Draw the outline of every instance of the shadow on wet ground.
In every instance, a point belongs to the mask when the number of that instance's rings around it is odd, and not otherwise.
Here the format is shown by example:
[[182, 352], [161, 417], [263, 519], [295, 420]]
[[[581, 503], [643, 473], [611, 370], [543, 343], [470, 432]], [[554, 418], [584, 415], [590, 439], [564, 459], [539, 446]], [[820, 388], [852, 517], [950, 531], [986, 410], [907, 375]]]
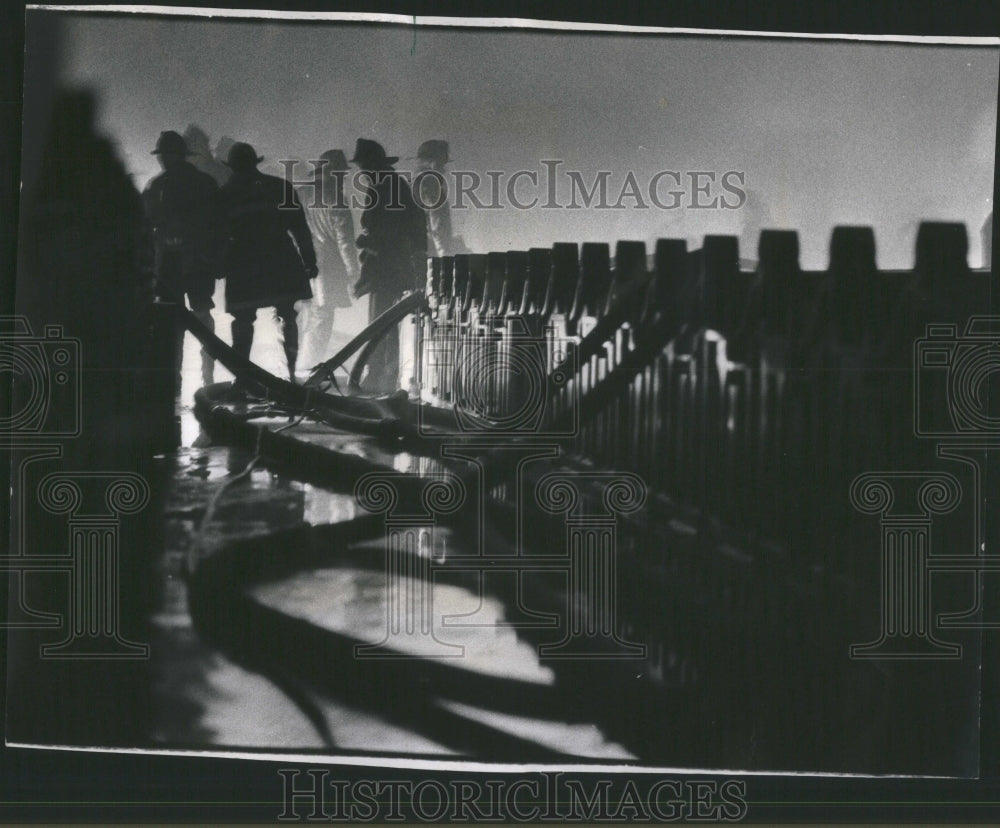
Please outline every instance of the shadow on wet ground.
[[[166, 551], [156, 571], [162, 595], [153, 617], [155, 741], [166, 746], [267, 748], [539, 761], [567, 756], [624, 760], [636, 758], [627, 748], [607, 737], [591, 717], [606, 696], [593, 675], [568, 688], [557, 677], [557, 670], [542, 664], [534, 642], [503, 622], [517, 615], [515, 594], [491, 594], [474, 572], [432, 578], [408, 577], [390, 587], [383, 518], [361, 511], [353, 495], [330, 492], [250, 465], [253, 459], [246, 451], [217, 446], [182, 449], [168, 461], [172, 466], [165, 512]], [[366, 439], [301, 424], [299, 437], [404, 469], [416, 462], [407, 455], [388, 456]], [[390, 630], [391, 601], [419, 602], [425, 589], [431, 628]], [[456, 536], [441, 526], [422, 554], [440, 557], [460, 548]], [[458, 626], [444, 621], [474, 617], [477, 626]], [[191, 584], [185, 573], [193, 561], [201, 568]], [[349, 535], [360, 523], [364, 530], [358, 538]]]

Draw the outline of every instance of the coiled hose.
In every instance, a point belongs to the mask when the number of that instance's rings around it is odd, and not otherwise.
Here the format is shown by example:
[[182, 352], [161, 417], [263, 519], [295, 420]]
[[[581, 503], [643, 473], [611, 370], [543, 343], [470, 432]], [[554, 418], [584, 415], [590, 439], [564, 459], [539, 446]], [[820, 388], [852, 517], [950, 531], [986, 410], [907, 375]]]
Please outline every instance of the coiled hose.
[[[265, 392], [269, 400], [296, 414], [302, 413], [338, 429], [372, 436], [407, 451], [438, 457], [442, 440], [451, 444], [473, 442], [484, 434], [460, 433], [455, 427], [455, 412], [408, 399], [405, 390], [381, 397], [332, 395], [321, 387], [347, 359], [367, 344], [378, 343], [390, 329], [408, 315], [426, 308], [426, 297], [414, 291], [405, 295], [398, 303], [381, 315], [332, 357], [314, 368], [306, 385], [298, 385], [273, 375], [239, 354], [204, 326], [196, 316], [181, 305], [176, 305], [180, 323], [200, 341], [206, 352], [233, 373], [241, 382], [254, 385]], [[646, 329], [637, 347], [618, 365], [581, 402], [577, 424], [585, 422], [596, 414], [613, 389], [622, 388], [669, 340], [672, 332], [666, 324], [658, 320]], [[570, 346], [577, 353], [576, 376], [594, 353], [599, 353], [610, 335], [634, 314], [636, 295], [645, 285], [644, 280], [633, 284], [580, 343]], [[195, 412], [199, 420], [225, 399], [229, 384], [221, 383], [203, 389], [196, 396]], [[564, 378], [557, 383], [554, 370], [547, 380], [547, 389], [555, 388]], [[572, 424], [571, 420], [561, 419], [550, 432]], [[497, 457], [508, 452], [493, 452]], [[489, 434], [488, 423], [483, 432]]]

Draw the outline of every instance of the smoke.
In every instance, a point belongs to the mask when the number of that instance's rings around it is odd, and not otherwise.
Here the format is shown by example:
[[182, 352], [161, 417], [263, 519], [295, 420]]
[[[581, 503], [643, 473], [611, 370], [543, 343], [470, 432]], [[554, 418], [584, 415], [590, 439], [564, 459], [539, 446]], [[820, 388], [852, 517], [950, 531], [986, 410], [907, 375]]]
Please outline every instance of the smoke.
[[158, 169], [149, 151], [159, 131], [199, 124], [213, 143], [223, 134], [252, 143], [275, 172], [282, 158], [313, 158], [330, 147], [352, 152], [356, 137], [374, 138], [406, 161], [428, 137], [449, 140], [455, 168], [485, 171], [539, 170], [542, 159], [558, 159], [587, 177], [608, 169], [619, 184], [628, 172], [646, 182], [659, 171], [742, 171], [754, 197], [742, 210], [456, 210], [455, 228], [474, 250], [519, 249], [562, 241], [608, 241], [682, 235], [695, 247], [705, 232], [739, 234], [743, 257], [756, 257], [755, 230], [764, 225], [799, 229], [804, 267], [825, 267], [830, 230], [835, 223], [873, 224], [883, 268], [909, 267], [912, 262], [911, 224], [922, 217], [961, 220], [970, 227], [970, 264], [979, 264], [981, 224], [991, 209], [998, 80], [996, 52], [989, 49], [834, 42], [666, 37], [418, 28], [406, 26], [133, 19], [89, 14], [64, 19], [66, 81], [89, 84], [103, 94], [102, 121], [140, 187]]

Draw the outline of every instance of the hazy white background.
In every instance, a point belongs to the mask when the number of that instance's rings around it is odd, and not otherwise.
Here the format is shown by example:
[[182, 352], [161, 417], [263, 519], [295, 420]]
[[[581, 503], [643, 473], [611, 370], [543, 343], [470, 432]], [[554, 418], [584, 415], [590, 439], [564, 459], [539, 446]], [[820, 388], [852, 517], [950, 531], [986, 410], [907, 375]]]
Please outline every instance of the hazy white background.
[[966, 221], [970, 230], [970, 265], [980, 263], [980, 230], [992, 207], [998, 68], [997, 49], [794, 40], [446, 29], [393, 25], [131, 18], [93, 14], [71, 17], [63, 29], [64, 79], [90, 84], [101, 97], [103, 125], [116, 140], [140, 187], [158, 168], [149, 152], [160, 130], [198, 124], [215, 140], [223, 133], [251, 143], [270, 160], [314, 157], [327, 148], [342, 147], [350, 153], [358, 136], [374, 138], [405, 160], [427, 137], [448, 139], [455, 167], [474, 171], [539, 169], [539, 159], [560, 159], [590, 180], [597, 169], [611, 170], [611, 201], [630, 169], [643, 184], [659, 170], [744, 171], [752, 199], [743, 210], [468, 210], [455, 214], [455, 226], [474, 250], [519, 249], [561, 241], [609, 241], [686, 235], [694, 244], [704, 232], [741, 232], [742, 255], [752, 259], [759, 225], [799, 229], [804, 267], [824, 267], [830, 228], [837, 223], [870, 223], [876, 227], [881, 267], [910, 267], [915, 223], [923, 217]]

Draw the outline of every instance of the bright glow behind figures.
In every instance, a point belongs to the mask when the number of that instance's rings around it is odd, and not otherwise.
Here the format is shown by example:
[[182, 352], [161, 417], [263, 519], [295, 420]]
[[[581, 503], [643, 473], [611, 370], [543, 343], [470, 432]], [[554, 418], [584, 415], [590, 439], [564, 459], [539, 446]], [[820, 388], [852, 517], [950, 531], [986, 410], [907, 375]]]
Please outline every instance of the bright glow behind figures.
[[[473, 250], [526, 249], [568, 238], [610, 242], [620, 238], [686, 237], [694, 247], [704, 233], [737, 233], [746, 244], [761, 226], [798, 228], [804, 268], [826, 267], [829, 228], [837, 224], [871, 224], [875, 227], [881, 268], [910, 268], [916, 221], [925, 218], [956, 220], [979, 229], [991, 209], [998, 67], [995, 48], [775, 38], [723, 38], [548, 31], [486, 30], [318, 22], [294, 25], [280, 20], [156, 19], [94, 14], [66, 17], [60, 25], [66, 81], [91, 83], [101, 98], [101, 124], [116, 140], [139, 185], [156, 171], [146, 145], [163, 129], [199, 124], [215, 142], [222, 134], [250, 142], [266, 156], [263, 168], [281, 175], [280, 159], [309, 159], [330, 146], [350, 147], [358, 136], [371, 136], [402, 157], [400, 169], [415, 169], [416, 148], [429, 137], [447, 138], [451, 149], [450, 169], [482, 176], [481, 200], [486, 200], [490, 170], [508, 178], [520, 170], [537, 173], [539, 205], [532, 209], [466, 209], [453, 211], [456, 230]], [[610, 175], [609, 202], [615, 204], [630, 172], [642, 186], [659, 172], [712, 173], [743, 172], [749, 199], [740, 209], [694, 209], [686, 198], [678, 209], [664, 210], [625, 196], [619, 209], [544, 209], [546, 160], [559, 160], [589, 185], [602, 170]], [[970, 265], [980, 265], [981, 238], [971, 235]], [[518, 192], [529, 193], [531, 181], [521, 176]], [[753, 260], [757, 251], [749, 246], [740, 255]]]

